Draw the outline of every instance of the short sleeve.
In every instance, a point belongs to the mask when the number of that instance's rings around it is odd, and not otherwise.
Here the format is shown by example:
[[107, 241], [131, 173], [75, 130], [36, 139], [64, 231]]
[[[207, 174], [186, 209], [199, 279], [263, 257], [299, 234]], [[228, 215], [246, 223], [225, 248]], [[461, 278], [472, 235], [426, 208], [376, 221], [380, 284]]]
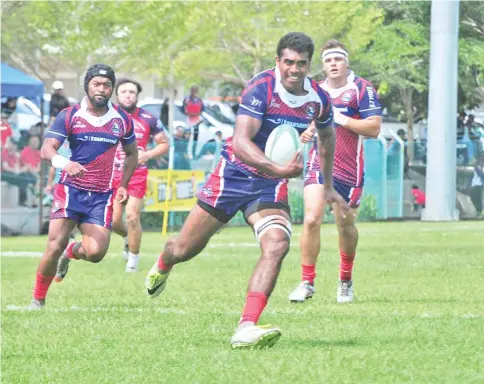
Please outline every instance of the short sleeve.
[[332, 126], [333, 120], [333, 111], [332, 106], [331, 99], [329, 95], [326, 91], [319, 87], [318, 88], [318, 95], [321, 102], [321, 106], [320, 113], [316, 120], [316, 125], [317, 129], [324, 129]]
[[371, 116], [382, 116], [382, 110], [378, 95], [371, 83], [365, 80], [361, 82], [360, 90], [359, 111], [361, 118], [365, 119]]
[[126, 127], [125, 135], [121, 137], [120, 141], [123, 146], [130, 144], [136, 141], [136, 138], [134, 132], [134, 128], [133, 121], [131, 117], [126, 115], [127, 116], [123, 116], [123, 117]]
[[68, 135], [66, 127], [66, 121], [67, 109], [64, 109], [58, 114], [50, 128], [45, 132], [44, 137], [47, 138], [53, 138], [58, 140], [62, 144]]
[[256, 78], [252, 79], [242, 93], [242, 99], [238, 110], [237, 115], [247, 115], [262, 121], [267, 108], [268, 92], [270, 77]]

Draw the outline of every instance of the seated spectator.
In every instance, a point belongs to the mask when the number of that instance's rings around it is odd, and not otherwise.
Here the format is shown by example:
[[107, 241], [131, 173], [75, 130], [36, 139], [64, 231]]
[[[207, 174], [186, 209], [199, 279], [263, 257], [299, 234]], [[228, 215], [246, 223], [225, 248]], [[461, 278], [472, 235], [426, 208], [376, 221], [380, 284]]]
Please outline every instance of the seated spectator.
[[412, 194], [414, 198], [413, 209], [415, 211], [417, 211], [422, 208], [425, 208], [425, 204], [426, 198], [425, 192], [419, 189], [420, 188], [416, 185], [412, 185]]
[[27, 196], [27, 188], [33, 188], [37, 181], [37, 178], [32, 173], [28, 172], [27, 168], [23, 167], [17, 145], [14, 141], [8, 141], [1, 154], [1, 180], [13, 185], [18, 186], [19, 190], [19, 205], [26, 206]]
[[20, 157], [21, 165], [25, 174], [27, 174], [30, 180], [36, 180], [35, 191], [39, 189], [37, 184], [41, 170], [40, 142], [39, 136], [31, 136], [28, 141], [28, 145], [21, 150]]
[[196, 158], [196, 160], [198, 160], [203, 156], [208, 155], [206, 154], [214, 155], [216, 150], [217, 150], [217, 144], [218, 142], [220, 149], [223, 144], [223, 138], [222, 133], [221, 131], [217, 131], [214, 138], [206, 142], [201, 149]]
[[22, 149], [21, 154], [20, 152], [21, 163], [25, 170], [26, 171], [31, 173], [35, 175], [39, 175], [41, 164], [41, 159], [39, 147], [40, 147], [40, 140], [38, 136], [31, 136], [28, 141], [28, 145]]

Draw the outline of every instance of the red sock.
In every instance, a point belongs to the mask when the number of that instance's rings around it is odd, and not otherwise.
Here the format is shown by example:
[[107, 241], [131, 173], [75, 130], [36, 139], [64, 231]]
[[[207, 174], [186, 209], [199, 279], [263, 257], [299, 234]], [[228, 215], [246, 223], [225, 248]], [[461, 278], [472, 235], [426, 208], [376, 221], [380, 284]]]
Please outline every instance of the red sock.
[[264, 293], [260, 292], [248, 292], [246, 297], [246, 301], [242, 315], [240, 319], [239, 324], [246, 322], [253, 322], [255, 325], [259, 319], [259, 318], [267, 303], [268, 297]]
[[76, 242], [72, 242], [67, 246], [66, 251], [66, 253], [68, 258], [78, 260], [78, 257], [75, 256], [73, 252], [73, 247], [75, 246]]
[[351, 280], [352, 278], [352, 274], [353, 264], [355, 256], [355, 254], [351, 255], [349, 255], [340, 250], [340, 280]]
[[163, 259], [163, 253], [161, 253], [158, 259], [158, 268], [163, 271], [167, 272], [171, 270], [173, 266], [174, 265], [165, 264], [164, 260]]
[[312, 285], [314, 285], [314, 280], [316, 276], [315, 267], [317, 266], [313, 265], [308, 265], [302, 264], [302, 279], [303, 281], [307, 281]]
[[36, 278], [36, 282], [34, 288], [33, 295], [34, 299], [45, 299], [48, 290], [51, 284], [54, 277], [55, 276], [45, 276], [38, 272], [37, 271]]

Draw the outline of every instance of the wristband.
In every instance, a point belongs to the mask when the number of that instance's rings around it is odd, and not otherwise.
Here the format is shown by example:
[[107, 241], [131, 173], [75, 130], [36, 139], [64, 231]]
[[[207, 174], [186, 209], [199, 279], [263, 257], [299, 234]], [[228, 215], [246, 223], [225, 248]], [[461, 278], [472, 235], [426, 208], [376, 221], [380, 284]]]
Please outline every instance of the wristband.
[[70, 161], [70, 160], [62, 156], [57, 154], [52, 158], [51, 163], [54, 168], [60, 169], [64, 169], [64, 168]]

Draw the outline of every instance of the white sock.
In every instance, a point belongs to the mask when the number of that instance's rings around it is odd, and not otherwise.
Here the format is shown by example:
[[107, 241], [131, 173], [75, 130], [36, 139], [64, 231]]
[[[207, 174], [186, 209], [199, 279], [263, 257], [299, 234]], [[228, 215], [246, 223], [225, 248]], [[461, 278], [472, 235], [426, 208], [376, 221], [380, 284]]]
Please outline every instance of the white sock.
[[128, 252], [129, 257], [127, 265], [127, 268], [137, 268], [138, 261], [139, 259], [139, 255], [137, 254], [131, 253], [133, 252]]

